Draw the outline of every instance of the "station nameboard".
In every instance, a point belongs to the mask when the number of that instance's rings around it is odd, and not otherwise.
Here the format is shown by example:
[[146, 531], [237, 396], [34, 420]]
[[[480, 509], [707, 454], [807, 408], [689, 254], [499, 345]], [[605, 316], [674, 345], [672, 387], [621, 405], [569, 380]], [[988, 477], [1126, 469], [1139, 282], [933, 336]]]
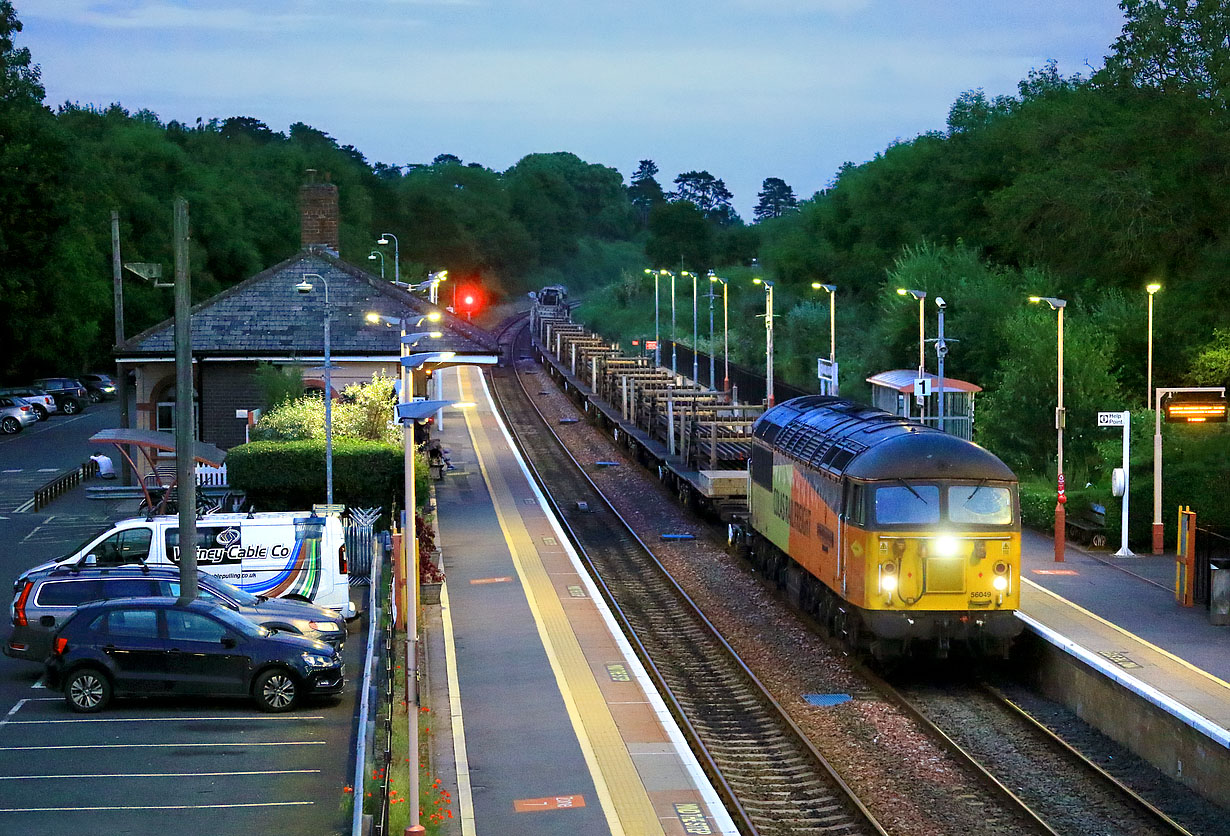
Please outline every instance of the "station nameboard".
[[1216, 393], [1179, 393], [1164, 400], [1162, 407], [1165, 421], [1169, 423], [1227, 423], [1227, 401], [1224, 395]]

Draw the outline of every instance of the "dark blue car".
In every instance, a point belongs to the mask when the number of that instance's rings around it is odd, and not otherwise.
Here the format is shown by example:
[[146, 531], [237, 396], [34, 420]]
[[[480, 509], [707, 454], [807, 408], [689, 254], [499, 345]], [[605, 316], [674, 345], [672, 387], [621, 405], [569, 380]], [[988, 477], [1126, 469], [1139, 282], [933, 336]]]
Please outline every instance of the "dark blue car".
[[325, 643], [259, 626], [217, 603], [199, 599], [183, 605], [173, 598], [125, 598], [82, 605], [57, 633], [46, 666], [50, 687], [62, 689], [68, 706], [76, 712], [98, 712], [115, 696], [189, 695], [251, 697], [262, 710], [273, 712], [289, 711], [306, 696], [339, 694], [344, 686], [344, 667], [340, 655]]

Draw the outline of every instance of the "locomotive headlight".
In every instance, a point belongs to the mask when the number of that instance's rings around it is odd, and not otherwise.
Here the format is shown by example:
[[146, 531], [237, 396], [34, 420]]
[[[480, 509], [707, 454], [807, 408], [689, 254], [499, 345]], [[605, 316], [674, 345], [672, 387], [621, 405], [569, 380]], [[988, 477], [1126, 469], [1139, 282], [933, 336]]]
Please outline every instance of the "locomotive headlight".
[[881, 591], [888, 593], [891, 593], [897, 589], [898, 581], [896, 575], [892, 574], [886, 574], [881, 577], [880, 582]]
[[933, 542], [933, 548], [936, 555], [942, 557], [951, 557], [956, 556], [959, 550], [959, 542], [955, 537], [949, 536], [942, 536], [937, 538]]
[[1008, 578], [1003, 575], [997, 575], [992, 582], [993, 587], [998, 591], [1002, 592], [1006, 590], [1008, 586]]

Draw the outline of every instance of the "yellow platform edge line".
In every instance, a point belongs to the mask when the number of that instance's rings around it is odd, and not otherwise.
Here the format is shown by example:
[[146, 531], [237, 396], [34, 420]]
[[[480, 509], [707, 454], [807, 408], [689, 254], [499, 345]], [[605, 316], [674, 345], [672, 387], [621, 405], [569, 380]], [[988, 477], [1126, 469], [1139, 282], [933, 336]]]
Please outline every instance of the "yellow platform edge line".
[[[568, 683], [566, 673], [561, 666], [542, 613], [529, 581], [504, 514], [493, 498], [493, 507], [525, 594], [547, 657], [565, 705], [575, 735], [592, 778], [601, 808], [613, 836], [624, 836], [625, 831], [593, 746]], [[463, 414], [481, 472], [490, 489], [494, 489], [491, 475], [480, 449], [476, 433], [483, 431], [476, 427], [468, 409]], [[467, 398], [466, 381], [459, 369], [458, 377], [463, 401]], [[649, 805], [651, 815], [656, 819], [656, 814]], [[649, 803], [646, 795], [645, 804]]]
[[465, 738], [454, 633], [449, 602], [447, 583], [441, 587], [441, 616], [443, 628], [446, 662], [447, 685], [449, 693], [449, 707], [458, 790], [458, 811], [463, 836], [476, 836], [472, 789]]
[[1069, 606], [1093, 620], [1142, 645], [1150, 650], [1203, 677], [1223, 688], [1230, 690], [1230, 684], [1205, 670], [1138, 636], [1122, 627], [1107, 620], [1027, 578], [1021, 577], [1022, 581], [1039, 591]]

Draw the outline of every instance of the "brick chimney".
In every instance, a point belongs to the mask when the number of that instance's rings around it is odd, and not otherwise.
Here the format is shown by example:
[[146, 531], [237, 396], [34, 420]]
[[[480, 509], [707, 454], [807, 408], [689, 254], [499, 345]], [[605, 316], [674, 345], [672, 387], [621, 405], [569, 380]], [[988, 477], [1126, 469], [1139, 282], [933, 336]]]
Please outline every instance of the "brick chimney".
[[299, 205], [301, 221], [301, 247], [306, 248], [315, 246], [325, 248], [335, 255], [339, 254], [339, 224], [338, 191], [337, 186], [328, 181], [329, 175], [325, 177], [326, 182], [315, 182], [316, 170], [307, 169], [308, 182], [301, 186], [299, 196]]

